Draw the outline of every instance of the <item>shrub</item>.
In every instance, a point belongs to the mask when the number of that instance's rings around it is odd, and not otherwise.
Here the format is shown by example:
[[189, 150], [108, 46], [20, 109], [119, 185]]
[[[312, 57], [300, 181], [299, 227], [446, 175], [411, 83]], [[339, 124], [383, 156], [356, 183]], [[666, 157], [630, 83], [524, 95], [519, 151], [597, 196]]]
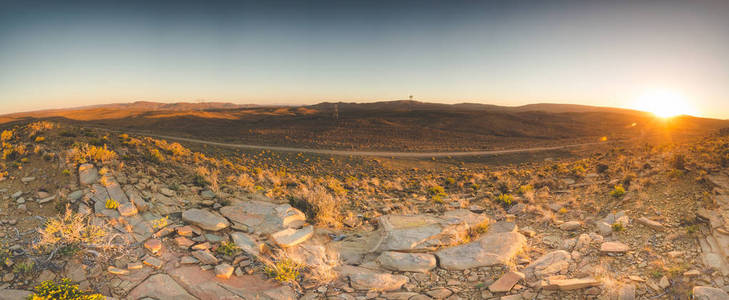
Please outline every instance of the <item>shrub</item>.
[[16, 263], [13, 267], [13, 273], [14, 273], [20, 276], [24, 276], [29, 274], [33, 271], [35, 267], [35, 263], [32, 261], [26, 261], [28, 262]]
[[117, 209], [119, 205], [119, 204], [116, 200], [112, 199], [107, 199], [106, 204], [105, 202], [105, 207], [108, 209]]
[[87, 292], [81, 291], [77, 285], [72, 283], [69, 279], [65, 278], [57, 283], [51, 280], [45, 281], [33, 288], [34, 292], [28, 299], [33, 300], [102, 300], [107, 298], [100, 294], [94, 294]]
[[624, 196], [626, 192], [626, 191], [622, 185], [616, 185], [612, 191], [611, 190], [610, 195], [616, 198], [620, 198]]
[[613, 224], [612, 225], [612, 230], [616, 232], [619, 232], [624, 230], [624, 225], [623, 227], [622, 223], [615, 223]]
[[501, 194], [496, 198], [496, 202], [500, 204], [504, 207], [507, 207], [511, 205], [513, 201], [514, 200], [512, 195], [508, 194]]
[[168, 222], [169, 216], [165, 216], [164, 218], [160, 218], [152, 221], [152, 227], [155, 229], [160, 229], [167, 226], [168, 224]]
[[65, 214], [61, 216], [50, 218], [43, 228], [39, 230], [40, 236], [40, 240], [36, 243], [36, 247], [45, 248], [51, 247], [58, 248], [71, 245], [88, 244], [99, 244], [106, 236], [106, 231], [100, 226], [90, 224], [89, 220], [83, 215], [74, 213], [67, 207]]
[[528, 194], [528, 193], [533, 191], [533, 187], [530, 185], [521, 185], [519, 189], [519, 193], [522, 195]]
[[270, 277], [280, 282], [285, 283], [290, 283], [295, 282], [300, 273], [299, 271], [302, 267], [301, 265], [288, 258], [284, 258], [273, 262], [266, 263], [266, 265], [264, 268], [265, 273]]
[[241, 251], [242, 250], [233, 243], [227, 241], [223, 241], [220, 246], [216, 249], [216, 252], [222, 255], [233, 256], [237, 254], [237, 253]]
[[311, 189], [301, 184], [294, 192], [290, 199], [290, 204], [295, 207], [303, 211], [310, 219], [319, 224], [335, 227], [339, 227], [341, 224], [341, 220], [342, 216], [339, 212], [339, 208], [340, 202], [333, 196], [322, 186], [315, 186]]
[[0, 135], [0, 142], [5, 142], [9, 141], [12, 137], [14, 133], [13, 130], [3, 130], [1, 134]]
[[670, 161], [671, 167], [677, 170], [685, 170], [686, 160], [686, 156], [682, 154], [674, 154]]
[[69, 159], [70, 161], [78, 164], [83, 163], [93, 162], [102, 163], [106, 163], [116, 158], [117, 154], [112, 150], [108, 149], [105, 144], [101, 147], [85, 144], [77, 147], [72, 148], [69, 152]]

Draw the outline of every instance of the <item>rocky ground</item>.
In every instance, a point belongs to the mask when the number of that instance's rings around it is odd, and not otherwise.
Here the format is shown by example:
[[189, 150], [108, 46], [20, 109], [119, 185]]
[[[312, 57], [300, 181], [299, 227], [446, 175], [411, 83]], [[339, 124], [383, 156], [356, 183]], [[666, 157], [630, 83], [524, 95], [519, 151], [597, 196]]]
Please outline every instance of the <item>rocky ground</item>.
[[[96, 292], [113, 299], [567, 299], [729, 299], [729, 264], [726, 253], [729, 246], [729, 228], [725, 227], [729, 197], [729, 176], [724, 165], [709, 156], [722, 152], [687, 146], [625, 152], [590, 159], [588, 168], [573, 166], [563, 173], [543, 173], [556, 167], [551, 161], [537, 166], [510, 166], [458, 188], [460, 178], [445, 181], [454, 188], [404, 191], [370, 199], [356, 193], [358, 187], [329, 185], [332, 195], [340, 188], [350, 190], [335, 200], [344, 202], [335, 221], [327, 222], [322, 212], [293, 200], [293, 195], [264, 192], [267, 186], [251, 190], [202, 184], [169, 165], [185, 165], [184, 161], [140, 159], [125, 136], [122, 143], [109, 147], [120, 156], [88, 161], [73, 160], [67, 144], [43, 141], [36, 154], [5, 160], [0, 181], [0, 234], [2, 238], [0, 299], [18, 299], [28, 295], [43, 281], [67, 278], [84, 289]], [[69, 230], [49, 234], [51, 221], [61, 219], [68, 206], [70, 216], [80, 219], [84, 229], [75, 235]], [[19, 127], [4, 147], [20, 144], [27, 129]], [[30, 141], [64, 135], [49, 128], [47, 133], [29, 135]], [[516, 184], [503, 184], [507, 178], [529, 178]], [[720, 137], [703, 144], [716, 148], [717, 139], [726, 142]], [[424, 182], [433, 178], [417, 174], [416, 180]], [[99, 228], [98, 239], [87, 228]]]

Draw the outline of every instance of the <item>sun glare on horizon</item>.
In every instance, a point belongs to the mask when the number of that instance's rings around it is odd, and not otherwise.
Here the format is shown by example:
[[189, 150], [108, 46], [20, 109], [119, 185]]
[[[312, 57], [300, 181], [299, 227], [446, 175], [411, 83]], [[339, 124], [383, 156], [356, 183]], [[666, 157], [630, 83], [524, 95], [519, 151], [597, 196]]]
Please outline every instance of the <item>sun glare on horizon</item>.
[[652, 90], [644, 93], [636, 99], [634, 106], [635, 109], [652, 113], [658, 117], [663, 118], [669, 118], [681, 115], [696, 115], [698, 110], [682, 95], [676, 92], [668, 90]]

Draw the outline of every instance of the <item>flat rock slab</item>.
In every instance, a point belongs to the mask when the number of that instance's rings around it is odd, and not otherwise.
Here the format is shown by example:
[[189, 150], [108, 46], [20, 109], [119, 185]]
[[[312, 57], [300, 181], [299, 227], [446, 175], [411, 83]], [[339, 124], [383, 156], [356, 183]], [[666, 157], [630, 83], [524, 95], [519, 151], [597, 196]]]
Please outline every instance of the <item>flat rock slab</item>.
[[536, 279], [540, 279], [544, 277], [566, 272], [572, 260], [570, 255], [567, 251], [561, 250], [557, 250], [548, 253], [542, 256], [528, 265], [523, 271], [530, 280]]
[[703, 286], [697, 286], [692, 289], [693, 299], [698, 300], [729, 300], [729, 295], [724, 291], [720, 289], [711, 287]]
[[249, 254], [256, 256], [258, 256], [264, 246], [264, 244], [258, 241], [249, 235], [241, 232], [234, 232], [230, 234], [230, 235], [233, 242], [236, 246]]
[[181, 286], [167, 274], [156, 274], [151, 276], [136, 287], [127, 295], [127, 299], [139, 299], [149, 297], [159, 299], [171, 299], [194, 300], [198, 300], [191, 295]]
[[288, 204], [277, 204], [259, 201], [244, 201], [232, 206], [225, 206], [220, 209], [221, 214], [233, 222], [234, 228], [241, 225], [245, 226], [248, 230], [260, 234], [269, 234], [289, 228], [296, 227], [303, 225], [306, 219], [304, 213], [292, 207]]
[[33, 292], [23, 290], [7, 289], [0, 289], [0, 300], [10, 300], [25, 299], [29, 297], [32, 293]]
[[659, 222], [652, 220], [649, 219], [645, 217], [641, 217], [637, 219], [637, 222], [653, 229], [659, 231], [665, 231], [666, 229], [664, 225]]
[[524, 273], [513, 271], [509, 271], [493, 283], [488, 287], [491, 292], [509, 292], [517, 282], [524, 279], [525, 277]]
[[507, 232], [503, 233], [493, 233], [483, 236], [474, 242], [440, 250], [434, 253], [439, 258], [440, 267], [449, 270], [463, 270], [471, 268], [498, 265], [506, 265], [523, 249], [526, 244], [526, 239], [522, 234], [515, 232]]
[[601, 282], [592, 278], [583, 278], [579, 279], [548, 279], [546, 284], [543, 288], [546, 290], [563, 290], [561, 291], [571, 290], [582, 289], [601, 285]]
[[98, 180], [99, 176], [98, 170], [91, 164], [83, 164], [79, 166], [79, 182], [83, 185], [89, 185], [94, 183]]
[[190, 209], [182, 213], [182, 219], [186, 222], [198, 226], [203, 229], [213, 231], [218, 231], [225, 228], [231, 224], [226, 219], [221, 216], [206, 210], [200, 209]]
[[260, 276], [252, 275], [234, 276], [227, 279], [217, 278], [213, 272], [203, 270], [198, 266], [185, 266], [169, 271], [170, 276], [176, 280], [181, 285], [194, 296], [200, 299], [272, 299], [281, 300], [295, 299], [295, 293], [288, 287], [280, 285], [271, 280], [267, 280]]
[[600, 252], [605, 253], [622, 253], [626, 252], [630, 250], [629, 246], [620, 242], [606, 242], [602, 243], [600, 248]]
[[382, 241], [379, 247], [379, 251], [405, 251], [418, 252], [430, 250], [434, 250], [440, 247], [452, 245], [464, 239], [467, 234], [469, 229], [483, 223], [488, 223], [489, 219], [485, 215], [475, 214], [467, 210], [462, 209], [451, 211], [441, 216], [423, 214], [419, 215], [387, 215], [379, 218], [379, 227], [382, 233], [383, 237]]
[[377, 262], [386, 269], [395, 271], [414, 272], [419, 272], [424, 273], [429, 271], [436, 267], [437, 263], [435, 256], [431, 254], [421, 253], [405, 253], [388, 251], [383, 253], [377, 258]]
[[306, 241], [313, 235], [314, 231], [313, 226], [309, 225], [304, 227], [300, 229], [296, 229], [290, 228], [277, 232], [271, 235], [271, 237], [277, 245], [284, 248], [288, 247], [292, 247]]
[[387, 273], [360, 273], [349, 275], [351, 287], [358, 290], [392, 291], [400, 289], [404, 284], [408, 282], [408, 277], [400, 275], [395, 275]]

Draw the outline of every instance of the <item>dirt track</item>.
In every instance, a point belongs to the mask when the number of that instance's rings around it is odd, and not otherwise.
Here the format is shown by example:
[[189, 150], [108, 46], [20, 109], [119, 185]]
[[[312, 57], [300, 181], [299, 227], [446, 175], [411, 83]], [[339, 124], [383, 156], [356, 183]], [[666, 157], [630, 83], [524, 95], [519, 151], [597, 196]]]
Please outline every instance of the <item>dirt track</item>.
[[196, 143], [217, 146], [236, 148], [270, 150], [274, 151], [295, 152], [347, 156], [353, 155], [358, 156], [397, 157], [413, 157], [417, 158], [467, 156], [481, 156], [530, 152], [546, 151], [555, 150], [600, 144], [600, 142], [586, 143], [547, 147], [541, 147], [514, 149], [473, 151], [455, 152], [403, 152], [381, 151], [358, 151], [315, 149], [277, 146], [268, 146], [244, 144], [237, 144], [217, 142], [188, 138], [163, 135], [148, 133], [136, 133], [136, 134], [165, 139]]

